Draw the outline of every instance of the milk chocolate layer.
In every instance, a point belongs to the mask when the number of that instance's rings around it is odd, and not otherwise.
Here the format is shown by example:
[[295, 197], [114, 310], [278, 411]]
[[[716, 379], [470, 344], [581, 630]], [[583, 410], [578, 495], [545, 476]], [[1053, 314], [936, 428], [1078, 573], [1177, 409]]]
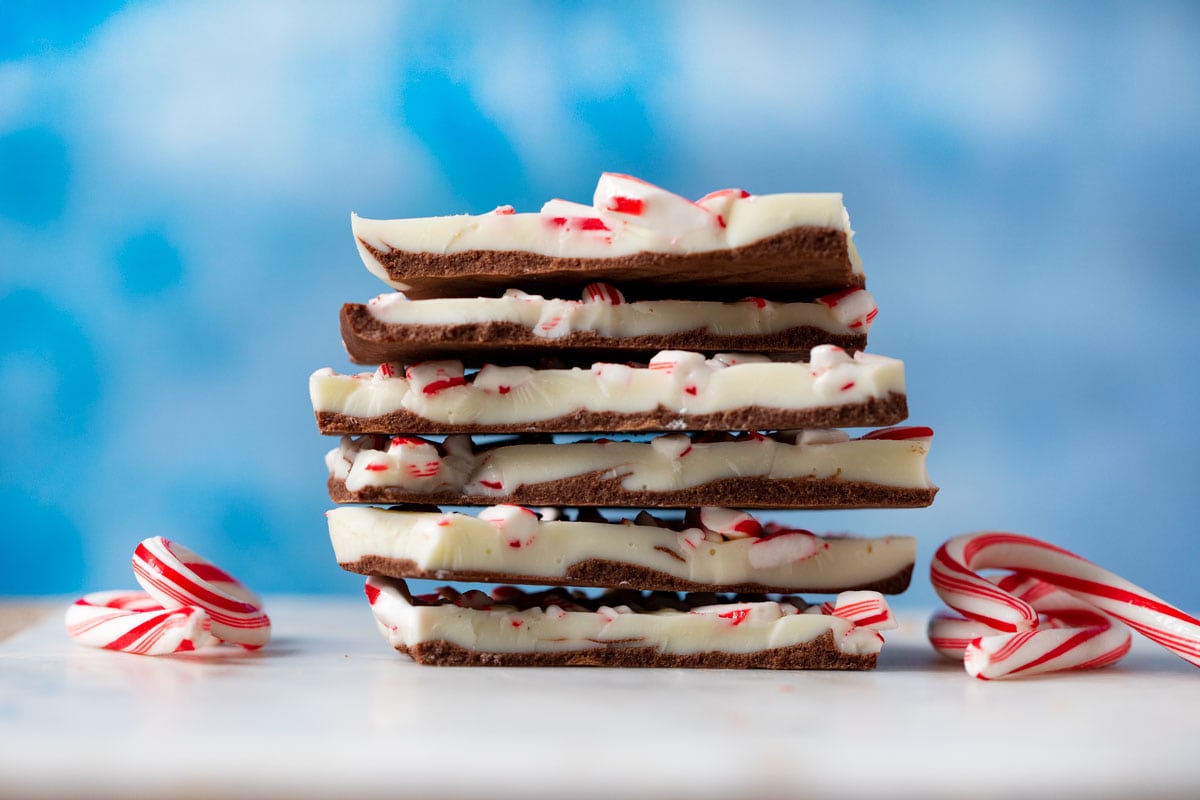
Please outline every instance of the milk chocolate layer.
[[484, 362], [500, 364], [525, 363], [544, 358], [566, 359], [576, 362], [645, 360], [664, 349], [697, 351], [710, 355], [719, 352], [756, 352], [790, 360], [808, 360], [810, 348], [823, 344], [834, 344], [852, 353], [865, 348], [867, 334], [834, 334], [813, 326], [795, 327], [774, 333], [754, 334], [719, 334], [700, 329], [669, 334], [608, 337], [593, 331], [575, 331], [553, 340], [538, 336], [527, 326], [507, 321], [496, 321], [438, 325], [390, 324], [376, 319], [365, 304], [343, 304], [340, 314], [341, 335], [351, 361], [374, 366], [385, 362], [406, 363], [451, 358], [473, 365]]
[[837, 647], [831, 633], [826, 632], [810, 642], [748, 653], [709, 651], [683, 655], [663, 653], [651, 647], [638, 647], [621, 644], [607, 644], [585, 650], [565, 652], [491, 652], [472, 650], [444, 641], [428, 641], [409, 646], [398, 645], [395, 649], [408, 655], [419, 664], [444, 666], [579, 666], [697, 668], [730, 669], [785, 669], [864, 670], [876, 668], [877, 654], [852, 655], [841, 652]]
[[854, 590], [873, 590], [885, 594], [900, 594], [908, 588], [913, 570], [912, 563], [896, 574], [880, 580], [830, 589], [800, 585], [774, 586], [755, 583], [723, 584], [700, 584], [638, 565], [599, 559], [589, 559], [567, 566], [561, 576], [541, 577], [533, 575], [473, 570], [423, 570], [412, 559], [400, 559], [371, 555], [352, 562], [340, 563], [342, 569], [364, 575], [374, 575], [398, 578], [478, 583], [519, 584], [613, 588], [617, 587], [644, 590], [694, 592], [777, 593], [832, 593]]
[[685, 508], [695, 506], [772, 509], [821, 509], [925, 507], [933, 502], [938, 488], [902, 488], [848, 480], [807, 478], [766, 479], [753, 477], [720, 479], [697, 486], [664, 491], [627, 490], [621, 486], [621, 478], [605, 478], [604, 472], [598, 471], [550, 482], [522, 484], [506, 495], [468, 495], [446, 491], [422, 493], [398, 487], [366, 487], [357, 491], [347, 490], [344, 480], [331, 476], [328, 482], [330, 498], [336, 503], [470, 505], [492, 505], [501, 503], [534, 506]]
[[815, 226], [799, 226], [743, 247], [687, 254], [646, 252], [609, 258], [552, 257], [523, 251], [470, 251], [448, 254], [378, 249], [359, 239], [360, 244], [383, 266], [391, 279], [408, 286], [404, 294], [413, 299], [496, 294], [514, 286], [528, 291], [574, 297], [581, 286], [592, 281], [611, 281], [645, 296], [669, 296], [681, 299], [704, 298], [728, 299], [729, 293], [749, 293], [779, 299], [808, 299], [820, 293], [865, 286], [862, 273], [853, 273], [845, 231]]
[[631, 433], [673, 431], [737, 431], [890, 426], [903, 421], [908, 413], [905, 395], [892, 394], [884, 399], [871, 398], [862, 403], [803, 409], [785, 409], [749, 407], [705, 414], [679, 414], [662, 408], [652, 413], [595, 412], [581, 409], [571, 414], [550, 419], [508, 424], [445, 423], [428, 420], [404, 409], [373, 417], [354, 417], [335, 412], [319, 411], [314, 414], [321, 434], [358, 434], [376, 433], [388, 435], [400, 432], [419, 431], [424, 435], [454, 434], [561, 433], [601, 431], [616, 433]]

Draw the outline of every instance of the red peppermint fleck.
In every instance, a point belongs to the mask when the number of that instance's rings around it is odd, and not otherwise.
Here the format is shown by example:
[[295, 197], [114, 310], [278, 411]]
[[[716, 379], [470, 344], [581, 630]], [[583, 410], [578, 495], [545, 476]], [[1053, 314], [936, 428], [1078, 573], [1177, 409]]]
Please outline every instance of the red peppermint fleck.
[[920, 438], [929, 438], [933, 436], [933, 430], [925, 426], [899, 426], [871, 431], [863, 435], [859, 439], [904, 440]]
[[553, 217], [548, 221], [554, 226], [558, 227], [562, 227], [566, 225], [567, 219], [564, 217]]
[[608, 231], [610, 230], [601, 218], [583, 218], [580, 224], [580, 228], [585, 231], [595, 231], [599, 230]]
[[369, 583], [365, 583], [364, 589], [369, 605], [374, 605], [378, 598], [381, 592], [379, 588]]
[[446, 389], [458, 386], [462, 386], [466, 384], [465, 377], [459, 376], [430, 382], [422, 388], [423, 393], [427, 395], [434, 395]]
[[513, 206], [509, 205], [504, 205], [496, 207], [492, 213], [496, 215], [510, 215], [515, 214], [515, 210]]
[[513, 628], [519, 628], [523, 626], [524, 622], [518, 619], [514, 619], [510, 621]]
[[396, 436], [391, 439], [391, 445], [395, 447], [406, 446], [417, 446], [425, 444], [424, 440], [408, 437], [404, 437]]
[[823, 304], [830, 308], [834, 308], [845, 298], [861, 290], [857, 288], [848, 288], [818, 298], [816, 302]]
[[855, 381], [850, 381], [843, 385], [839, 390], [844, 392], [852, 389], [855, 385]]
[[500, 490], [502, 487], [502, 483], [498, 481], [484, 481], [482, 480], [478, 482], [483, 486], [495, 490]]
[[759, 297], [748, 297], [743, 299], [743, 302], [748, 302], [753, 304], [760, 309], [765, 308], [768, 302], [763, 298]]
[[451, 525], [451, 521], [444, 517], [437, 521], [437, 526], [443, 527], [447, 527]]
[[498, 386], [497, 390], [500, 395], [504, 395], [509, 393], [511, 390], [511, 386], [502, 385]]
[[618, 196], [614, 196], [611, 200], [608, 210], [620, 213], [632, 215], [640, 215], [644, 212], [644, 199]]
[[695, 396], [698, 394], [698, 390], [696, 386], [692, 385], [687, 385], [684, 389], [685, 392], [690, 395]]
[[379, 365], [378, 370], [379, 375], [385, 378], [389, 378], [394, 377], [394, 371], [390, 363], [384, 363]]
[[750, 612], [750, 608], [742, 608], [738, 609], [733, 609], [727, 612], [721, 613], [716, 616], [730, 620], [733, 626], [737, 626], [744, 622]]
[[365, 466], [365, 470], [380, 472], [385, 471], [389, 468], [387, 464], [379, 463], [370, 463]]
[[750, 518], [738, 522], [733, 526], [733, 530], [742, 533], [752, 536], [759, 536], [762, 532], [762, 526], [756, 519]]
[[519, 549], [522, 545], [521, 539], [509, 539], [507, 543], [509, 547], [515, 549]]
[[723, 216], [724, 215], [716, 215], [716, 220], [719, 227], [723, 229], [727, 227], [727, 224]]
[[690, 444], [679, 454], [679, 458], [683, 457], [690, 453], [693, 449]]
[[749, 439], [755, 441], [759, 442], [766, 441], [767, 437], [761, 433], [757, 431], [749, 431], [748, 434]]

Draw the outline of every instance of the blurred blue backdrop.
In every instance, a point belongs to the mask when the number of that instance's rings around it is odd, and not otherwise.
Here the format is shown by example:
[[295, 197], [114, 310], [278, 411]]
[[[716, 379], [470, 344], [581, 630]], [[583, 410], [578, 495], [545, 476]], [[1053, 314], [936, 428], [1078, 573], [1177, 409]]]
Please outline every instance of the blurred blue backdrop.
[[844, 191], [880, 313], [871, 349], [907, 360], [912, 421], [937, 429], [930, 469], [943, 491], [930, 510], [821, 513], [801, 517], [810, 528], [919, 535], [920, 573], [903, 605], [934, 602], [923, 572], [935, 545], [956, 532], [1008, 528], [1061, 543], [1188, 609], [1200, 609], [1195, 508], [1200, 466], [1195, 310], [1200, 246], [1200, 6], [1186, 3], [865, 3], [343, 4], [272, 2], [6, 3], [0, 14], [0, 449], [3, 459], [0, 594], [73, 592], [133, 585], [127, 558], [138, 539], [163, 533], [211, 557], [263, 592], [359, 592], [362, 582], [334, 565], [324, 530], [326, 442], [314, 432], [306, 379], [317, 366], [348, 367], [338, 336], [337, 307], [383, 290], [358, 262], [348, 215], [409, 216], [488, 210], [505, 202], [530, 211], [552, 196], [586, 201], [601, 170], [630, 172], [692, 197], [730, 185], [756, 192]]

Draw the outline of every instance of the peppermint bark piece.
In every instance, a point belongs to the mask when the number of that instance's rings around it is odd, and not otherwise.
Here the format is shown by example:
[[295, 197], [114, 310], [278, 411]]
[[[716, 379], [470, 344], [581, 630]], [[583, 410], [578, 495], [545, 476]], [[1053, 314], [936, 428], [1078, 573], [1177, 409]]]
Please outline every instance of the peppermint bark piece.
[[707, 437], [673, 434], [642, 442], [601, 440], [564, 443], [526, 443], [521, 438], [478, 449], [468, 436], [450, 436], [441, 445], [411, 436], [346, 438], [326, 455], [331, 499], [339, 503], [486, 505], [670, 507], [682, 508], [707, 505], [748, 508], [815, 508], [914, 507], [930, 505], [938, 489], [930, 482], [925, 465], [933, 430], [922, 427], [879, 429], [854, 440], [840, 430], [790, 432], [769, 437], [758, 433]]
[[487, 214], [375, 221], [352, 215], [352, 229], [364, 264], [374, 275], [413, 298], [467, 296], [507, 289], [518, 276], [522, 289], [539, 291], [574, 290], [595, 280], [620, 281], [626, 287], [679, 293], [682, 298], [754, 288], [754, 292], [782, 297], [807, 296], [866, 284], [841, 194], [779, 194], [756, 196], [740, 190], [718, 190], [694, 202], [627, 175], [602, 174], [590, 205], [552, 199], [537, 213], [516, 213], [507, 205]]
[[874, 669], [884, 639], [877, 631], [896, 627], [884, 598], [873, 592], [845, 592], [833, 602], [812, 607], [800, 598], [702, 594], [681, 596], [618, 590], [592, 598], [559, 589], [531, 594], [511, 587], [496, 587], [489, 595], [476, 590], [461, 594], [448, 586], [430, 595], [413, 596], [404, 581], [371, 576], [364, 587], [379, 629], [390, 645], [421, 664], [448, 666], [590, 666], [802, 669]]
[[748, 351], [806, 359], [811, 348], [823, 344], [837, 345], [851, 353], [863, 349], [878, 308], [871, 294], [862, 289], [843, 290], [808, 302], [781, 303], [754, 296], [731, 302], [675, 300], [626, 301], [622, 293], [611, 284], [595, 283], [585, 287], [582, 300], [549, 299], [510, 288], [502, 297], [444, 298], [411, 301], [400, 292], [381, 295], [364, 304], [343, 304], [340, 315], [341, 334], [350, 359], [362, 365], [472, 357], [486, 361], [572, 356], [621, 361], [646, 357], [663, 349], [707, 352]]
[[428, 434], [480, 433], [701, 430], [747, 430], [887, 426], [903, 421], [907, 415], [903, 362], [861, 351], [851, 357], [838, 347], [823, 344], [813, 350], [810, 362], [773, 362], [760, 355], [720, 354], [710, 360], [695, 352], [665, 351], [654, 355], [646, 366], [598, 363], [587, 369], [541, 369], [488, 365], [468, 375], [461, 361], [427, 362], [407, 368], [402, 376], [389, 363], [372, 374], [340, 375], [327, 368], [310, 376], [310, 395], [318, 425], [324, 434], [351, 434], [417, 431]]
[[770, 522], [762, 524], [747, 512], [713, 507], [694, 509], [682, 520], [659, 520], [643, 511], [636, 518], [611, 523], [598, 516], [566, 520], [553, 508], [540, 514], [520, 506], [502, 505], [483, 508], [477, 515], [350, 506], [331, 509], [326, 515], [336, 559], [344, 569], [366, 575], [465, 582], [613, 587], [667, 591], [826, 593], [868, 589], [895, 595], [907, 589], [915, 560], [915, 538], [904, 536], [876, 537], [822, 536]]

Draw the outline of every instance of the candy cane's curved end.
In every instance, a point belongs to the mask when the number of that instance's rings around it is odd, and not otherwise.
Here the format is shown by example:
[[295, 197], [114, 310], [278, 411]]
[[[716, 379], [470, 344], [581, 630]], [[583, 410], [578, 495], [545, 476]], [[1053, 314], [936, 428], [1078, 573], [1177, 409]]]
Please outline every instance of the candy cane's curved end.
[[271, 623], [258, 596], [236, 578], [185, 546], [160, 536], [144, 539], [135, 549], [132, 562], [135, 577], [145, 590], [166, 608], [194, 606], [204, 609], [211, 619], [212, 634], [221, 641], [239, 645], [248, 650], [258, 650], [270, 640]]
[[1036, 628], [1038, 624], [1038, 614], [1030, 604], [1000, 588], [980, 575], [975, 570], [974, 558], [981, 537], [991, 537], [991, 533], [958, 535], [946, 541], [935, 551], [930, 564], [930, 580], [933, 588], [944, 603], [964, 617], [982, 624], [995, 631], [1014, 632]]

